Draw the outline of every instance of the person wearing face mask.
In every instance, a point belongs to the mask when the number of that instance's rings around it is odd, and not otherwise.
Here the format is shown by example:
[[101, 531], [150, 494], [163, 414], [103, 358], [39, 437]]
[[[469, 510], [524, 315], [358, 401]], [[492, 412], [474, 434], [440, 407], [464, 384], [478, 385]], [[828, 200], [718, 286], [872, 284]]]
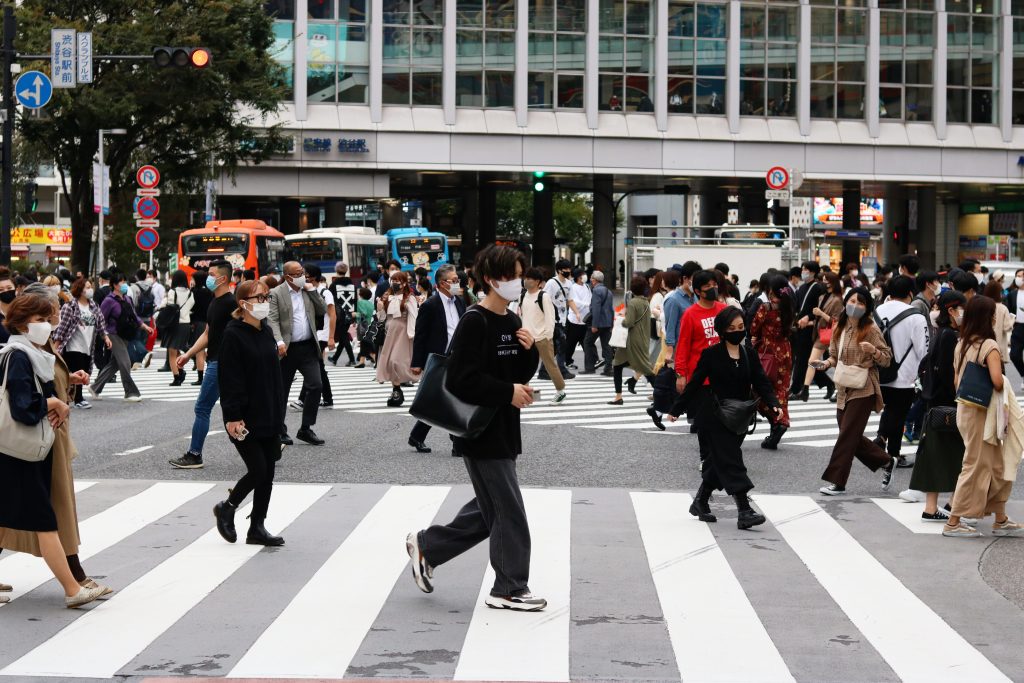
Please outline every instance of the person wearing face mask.
[[66, 291], [64, 289], [60, 278], [54, 275], [49, 275], [44, 278], [42, 282], [50, 292], [57, 296], [62, 304], [66, 303], [71, 300], [70, 294]]
[[[714, 330], [724, 342], [707, 348], [702, 352], [689, 381], [669, 412], [668, 420], [675, 422], [683, 412], [697, 412], [698, 433], [708, 446], [707, 458], [702, 469], [702, 481], [689, 510], [690, 514], [705, 522], [716, 522], [718, 518], [711, 512], [710, 499], [713, 491], [723, 489], [734, 499], [738, 510], [737, 528], [746, 529], [765, 523], [765, 517], [751, 508], [747, 495], [754, 486], [749, 477], [743, 460], [742, 445], [746, 435], [738, 435], [724, 426], [715, 409], [719, 400], [749, 400], [752, 392], [759, 396], [777, 421], [782, 419], [782, 410], [771, 381], [765, 374], [756, 352], [745, 343], [746, 333], [742, 309], [730, 306], [720, 310], [713, 320]], [[780, 275], [772, 288], [773, 294], [788, 288], [784, 278]], [[787, 385], [782, 385], [783, 396]]]
[[835, 380], [838, 388], [837, 419], [840, 431], [828, 465], [821, 478], [829, 484], [819, 489], [822, 494], [832, 496], [844, 494], [854, 458], [858, 459], [874, 472], [883, 467], [882, 489], [888, 489], [897, 460], [864, 436], [870, 414], [883, 409], [883, 400], [878, 375], [878, 366], [888, 366], [892, 359], [892, 354], [873, 318], [873, 301], [868, 291], [861, 286], [847, 292], [844, 301], [844, 309], [832, 334], [828, 360], [816, 361], [815, 369], [822, 370], [843, 366], [837, 370]]
[[285, 391], [276, 339], [267, 320], [270, 311], [269, 290], [258, 280], [242, 282], [233, 293], [238, 305], [220, 340], [217, 380], [225, 428], [230, 441], [244, 462], [247, 472], [230, 490], [229, 496], [215, 506], [213, 511], [218, 532], [228, 543], [236, 543], [237, 537], [234, 520], [236, 510], [252, 491], [253, 503], [246, 543], [251, 545], [282, 546], [285, 539], [268, 533], [264, 525], [271, 500], [276, 464], [281, 458], [281, 426], [284, 421], [284, 404], [281, 397]]
[[[77, 529], [65, 528], [65, 538], [76, 542], [66, 549], [61, 537], [58, 514], [52, 500], [56, 440], [61, 429], [67, 437], [66, 423], [70, 413], [69, 406], [56, 393], [56, 356], [46, 351], [52, 330], [51, 318], [56, 314], [55, 300], [48, 295], [25, 294], [10, 305], [4, 324], [10, 334], [8, 342], [0, 351], [0, 370], [5, 378], [7, 397], [2, 409], [9, 410], [12, 418], [23, 425], [36, 426], [45, 420], [54, 445], [43, 461], [31, 462], [0, 453], [0, 546], [35, 553], [43, 558], [64, 591], [66, 607], [77, 608], [104, 596], [109, 590], [94, 583], [88, 588], [80, 583], [68, 560], [68, 555], [77, 552]], [[69, 468], [62, 468], [62, 474], [70, 475]], [[66, 489], [61, 480], [57, 482], [60, 489]], [[26, 541], [31, 542], [32, 548], [25, 547]]]
[[209, 430], [212, 410], [219, 399], [219, 353], [224, 332], [238, 306], [231, 287], [232, 266], [227, 260], [218, 260], [210, 264], [203, 286], [214, 296], [206, 311], [206, 329], [187, 351], [178, 357], [179, 366], [184, 367], [190, 359], [205, 351], [207, 362], [202, 384], [194, 406], [194, 417], [189, 448], [182, 456], [168, 461], [174, 469], [203, 469], [203, 449]]
[[634, 275], [630, 283], [631, 296], [626, 306], [626, 313], [621, 325], [628, 330], [626, 347], [617, 348], [613, 360], [613, 378], [615, 390], [615, 398], [607, 404], [617, 406], [624, 405], [622, 394], [623, 374], [626, 365], [632, 369], [632, 375], [625, 383], [630, 393], [635, 394], [638, 377], [645, 377], [653, 387], [654, 373], [651, 366], [649, 342], [651, 313], [650, 304], [645, 294], [648, 287], [647, 279], [639, 275]]
[[[17, 295], [16, 289], [11, 272], [7, 267], [0, 266], [0, 323], [6, 318], [7, 312]], [[0, 325], [0, 345], [6, 343], [9, 334], [4, 326]]]
[[[72, 284], [70, 292], [73, 300], [61, 306], [59, 323], [53, 333], [53, 337], [57, 350], [62, 356], [71, 372], [84, 371], [88, 377], [92, 372], [92, 359], [95, 346], [102, 345], [109, 349], [113, 346], [106, 329], [106, 322], [99, 306], [93, 300], [95, 291], [92, 283], [83, 278], [79, 278]], [[74, 407], [82, 409], [92, 408], [90, 403], [84, 399], [82, 385], [75, 386]]]
[[186, 376], [185, 368], [179, 368], [177, 362], [178, 355], [190, 347], [189, 342], [191, 326], [191, 314], [196, 302], [188, 285], [188, 278], [183, 270], [174, 270], [171, 281], [172, 287], [163, 300], [158, 309], [165, 312], [157, 318], [167, 323], [161, 329], [163, 336], [162, 342], [168, 353], [168, 361], [175, 378], [169, 386], [181, 386]]
[[983, 295], [992, 299], [995, 303], [995, 315], [994, 328], [996, 339], [1004, 365], [1010, 363], [1009, 341], [1015, 322], [1015, 316], [1002, 301], [1004, 297], [1001, 282], [994, 277], [984, 288]]
[[553, 337], [556, 323], [554, 307], [547, 298], [547, 294], [541, 287], [545, 277], [539, 268], [532, 267], [525, 272], [523, 279], [524, 289], [518, 300], [516, 311], [522, 321], [523, 328], [527, 330], [534, 339], [542, 365], [546, 370], [554, 385], [556, 393], [550, 405], [560, 405], [566, 400], [565, 384], [554, 355]]
[[516, 458], [523, 452], [519, 412], [533, 402], [533, 390], [528, 384], [540, 359], [532, 335], [522, 327], [519, 317], [508, 310], [509, 303], [519, 300], [526, 257], [511, 247], [489, 245], [479, 252], [473, 269], [483, 286], [483, 302], [470, 308], [461, 320], [453, 338], [445, 388], [461, 400], [473, 405], [494, 407], [496, 413], [478, 438], [455, 438], [455, 452], [463, 457], [475, 494], [448, 525], [436, 525], [408, 535], [405, 543], [411, 560], [413, 580], [422, 592], [433, 592], [434, 570], [488, 538], [490, 561], [496, 579], [485, 602], [489, 607], [517, 611], [540, 611], [548, 605], [545, 599], [532, 594], [529, 585], [531, 541], [528, 521], [516, 470]]
[[[467, 309], [461, 298], [461, 289], [454, 265], [447, 264], [439, 267], [435, 275], [436, 288], [434, 294], [425, 301], [418, 311], [416, 318], [411, 361], [411, 371], [416, 377], [420, 376], [431, 354], [447, 355], [449, 345], [460, 320]], [[419, 453], [430, 453], [431, 449], [424, 444], [431, 427], [425, 423], [416, 421], [407, 443]]]
[[[206, 285], [209, 275], [209, 271], [200, 269], [193, 272], [191, 283], [192, 298], [195, 303], [192, 309], [189, 341], [187, 349], [182, 349], [180, 356], [193, 347], [207, 329], [208, 324], [207, 313], [214, 296], [212, 291]], [[207, 355], [204, 348], [194, 355], [194, 366], [197, 371], [197, 379], [190, 384], [193, 386], [202, 386], [205, 374]]]
[[106, 325], [106, 332], [111, 342], [111, 360], [99, 373], [87, 390], [92, 398], [98, 400], [103, 389], [116, 373], [120, 374], [125, 401], [132, 402], [141, 401], [141, 395], [131, 376], [132, 365], [129, 357], [128, 348], [129, 340], [136, 338], [141, 330], [148, 334], [153, 330], [146, 324], [140, 321], [127, 297], [129, 289], [123, 274], [118, 273], [111, 275], [113, 288], [111, 295], [106, 298], [100, 308]]
[[377, 283], [374, 295], [374, 300], [377, 301], [391, 288], [391, 279], [394, 274], [402, 271], [402, 266], [400, 262], [394, 259], [392, 259], [387, 262], [384, 272]]
[[761, 449], [776, 450], [783, 436], [790, 426], [788, 403], [793, 359], [790, 341], [794, 320], [793, 302], [791, 292], [782, 276], [778, 275], [771, 278], [767, 291], [769, 298], [767, 304], [760, 307], [755, 315], [750, 329], [751, 345], [757, 352], [760, 359], [771, 358], [761, 365], [774, 388], [778, 407], [764, 402], [758, 406], [760, 412], [771, 422], [770, 434], [761, 442]]
[[592, 291], [588, 284], [589, 277], [583, 269], [577, 268], [573, 270], [573, 281], [569, 288], [569, 299], [574, 305], [567, 311], [567, 319], [565, 349], [563, 351], [563, 357], [566, 367], [573, 371], [577, 370], [574, 360], [574, 355], [578, 346], [582, 345], [585, 338], [590, 320], [590, 308], [593, 295]]
[[[806, 261], [801, 268], [801, 276], [802, 284], [793, 297], [795, 320], [792, 346], [793, 362], [791, 385], [791, 397], [806, 401], [806, 397], [803, 393], [808, 363], [814, 344], [817, 327], [817, 319], [813, 312], [821, 303], [828, 290], [818, 279], [820, 267], [816, 261]], [[830, 384], [826, 377], [818, 377], [818, 385], [828, 388]]]
[[[555, 263], [555, 276], [549, 279], [544, 288], [548, 300], [554, 304], [556, 315], [556, 322], [553, 340], [555, 351], [555, 357], [564, 380], [571, 380], [576, 376], [567, 368], [565, 359], [566, 335], [568, 320], [568, 313], [571, 309], [576, 311], [577, 319], [581, 319], [576, 304], [569, 296], [569, 289], [572, 283], [572, 264], [567, 260], [561, 259]], [[544, 369], [538, 375], [538, 379], [552, 379]]]
[[377, 356], [376, 380], [381, 383], [389, 382], [392, 386], [392, 393], [387, 402], [387, 407], [399, 407], [405, 402], [401, 384], [415, 382], [418, 378], [412, 369], [413, 342], [417, 327], [418, 306], [416, 298], [409, 286], [410, 276], [404, 271], [395, 271], [390, 280], [390, 287], [377, 303], [377, 319], [385, 323], [385, 341]]

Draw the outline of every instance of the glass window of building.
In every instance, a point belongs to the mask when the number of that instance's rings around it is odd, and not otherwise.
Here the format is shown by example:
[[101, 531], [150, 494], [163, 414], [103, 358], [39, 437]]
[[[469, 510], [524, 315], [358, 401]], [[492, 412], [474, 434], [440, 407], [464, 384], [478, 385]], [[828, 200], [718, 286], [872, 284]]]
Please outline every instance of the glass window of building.
[[863, 119], [864, 106], [868, 33], [868, 19], [867, 0], [811, 0], [811, 78], [810, 109], [813, 118]]
[[295, 19], [295, 0], [265, 0], [264, 5], [265, 12], [278, 20], [287, 20], [291, 21]]
[[[267, 10], [275, 19], [272, 29], [273, 33], [273, 42], [269, 50], [270, 56], [282, 69], [283, 82], [286, 89], [285, 99], [294, 100], [294, 21], [285, 19], [281, 16], [294, 16], [294, 4], [282, 2], [268, 2], [265, 6]], [[286, 12], [291, 4], [291, 13]]]
[[953, 123], [996, 124], [996, 87], [998, 83], [998, 19], [999, 3], [995, 0], [947, 0], [946, 5], [948, 16], [946, 31], [948, 44], [947, 75], [947, 121]]
[[528, 105], [530, 109], [582, 109], [584, 104], [584, 82], [586, 31], [586, 0], [528, 0], [529, 24], [528, 63]]
[[514, 104], [515, 16], [515, 0], [457, 0], [456, 79], [456, 106], [464, 107], [511, 108]]
[[880, 118], [911, 121], [932, 121], [933, 75], [933, 54], [936, 32], [933, 0], [880, 0], [880, 87], [879, 100]]
[[443, 20], [443, 0], [383, 0], [383, 64], [382, 103], [394, 105], [440, 106], [442, 98]]
[[628, 111], [653, 112], [654, 76], [654, 39], [655, 3], [651, 0], [600, 0], [599, 35], [599, 109], [603, 111]]
[[1024, 1], [1013, 2], [1012, 8], [1013, 34], [1013, 80], [1012, 121], [1013, 125], [1024, 125]]
[[367, 103], [368, 69], [367, 26], [367, 0], [309, 0], [307, 7], [309, 18], [307, 37], [307, 101], [312, 102], [363, 104]]
[[717, 115], [725, 115], [727, 38], [728, 30], [728, 3], [722, 2], [683, 0], [669, 0], [668, 13], [668, 109], [670, 113]]
[[744, 2], [740, 8], [741, 39], [740, 50], [740, 114], [747, 116], [781, 116], [790, 117], [795, 116], [799, 4], [795, 2], [760, 1]]

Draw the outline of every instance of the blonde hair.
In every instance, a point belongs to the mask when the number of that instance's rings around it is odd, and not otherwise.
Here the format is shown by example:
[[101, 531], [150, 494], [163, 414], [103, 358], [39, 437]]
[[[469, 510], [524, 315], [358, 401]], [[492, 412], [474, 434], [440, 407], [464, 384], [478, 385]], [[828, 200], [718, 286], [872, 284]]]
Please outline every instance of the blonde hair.
[[57, 296], [59, 300], [59, 305], [67, 302], [71, 300], [71, 295], [64, 290], [61, 280], [54, 275], [48, 275], [43, 279], [42, 284], [48, 287], [57, 286], [59, 289]]

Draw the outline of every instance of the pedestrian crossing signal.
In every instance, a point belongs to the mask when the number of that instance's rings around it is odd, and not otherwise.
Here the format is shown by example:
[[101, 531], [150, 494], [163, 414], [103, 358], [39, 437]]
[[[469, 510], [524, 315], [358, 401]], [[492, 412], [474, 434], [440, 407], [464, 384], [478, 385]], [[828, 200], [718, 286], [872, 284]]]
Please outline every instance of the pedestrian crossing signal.
[[160, 68], [174, 67], [179, 68], [189, 67], [200, 69], [208, 67], [213, 58], [208, 48], [199, 47], [175, 47], [161, 46], [153, 49], [154, 64]]
[[544, 171], [533, 171], [534, 183], [533, 188], [535, 192], [543, 192], [545, 189], [545, 184], [543, 180], [545, 173]]

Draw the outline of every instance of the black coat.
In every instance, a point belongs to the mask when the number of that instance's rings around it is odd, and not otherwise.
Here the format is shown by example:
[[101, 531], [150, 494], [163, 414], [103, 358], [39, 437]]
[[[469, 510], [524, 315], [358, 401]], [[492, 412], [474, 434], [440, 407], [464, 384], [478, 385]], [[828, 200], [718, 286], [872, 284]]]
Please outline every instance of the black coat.
[[813, 321], [815, 317], [812, 310], [819, 305], [821, 298], [825, 292], [825, 287], [819, 282], [813, 281], [808, 283], [804, 283], [796, 292], [794, 304], [795, 314], [795, 320], [799, 320], [804, 317], [808, 317]]
[[[440, 293], [435, 293], [425, 301], [419, 309], [416, 322], [411, 367], [423, 369], [430, 354], [446, 354], [448, 349], [447, 321], [443, 303]], [[465, 303], [457, 296], [454, 300], [459, 319], [465, 314], [466, 308]]]
[[277, 344], [266, 320], [259, 330], [240, 320], [234, 319], [229, 322], [223, 334], [218, 357], [218, 380], [222, 413], [225, 423], [243, 420], [251, 434], [256, 437], [269, 437], [280, 433], [284, 418], [284, 391]]
[[705, 380], [709, 380], [708, 389], [719, 399], [751, 400], [751, 389], [769, 406], [773, 408], [780, 406], [772, 384], [765, 374], [757, 353], [745, 343], [743, 346], [738, 365], [728, 354], [727, 345], [723, 342], [703, 350], [694, 373], [687, 383], [683, 392], [676, 400], [669, 414], [677, 417], [687, 410], [691, 402], [705, 396], [704, 387]]

